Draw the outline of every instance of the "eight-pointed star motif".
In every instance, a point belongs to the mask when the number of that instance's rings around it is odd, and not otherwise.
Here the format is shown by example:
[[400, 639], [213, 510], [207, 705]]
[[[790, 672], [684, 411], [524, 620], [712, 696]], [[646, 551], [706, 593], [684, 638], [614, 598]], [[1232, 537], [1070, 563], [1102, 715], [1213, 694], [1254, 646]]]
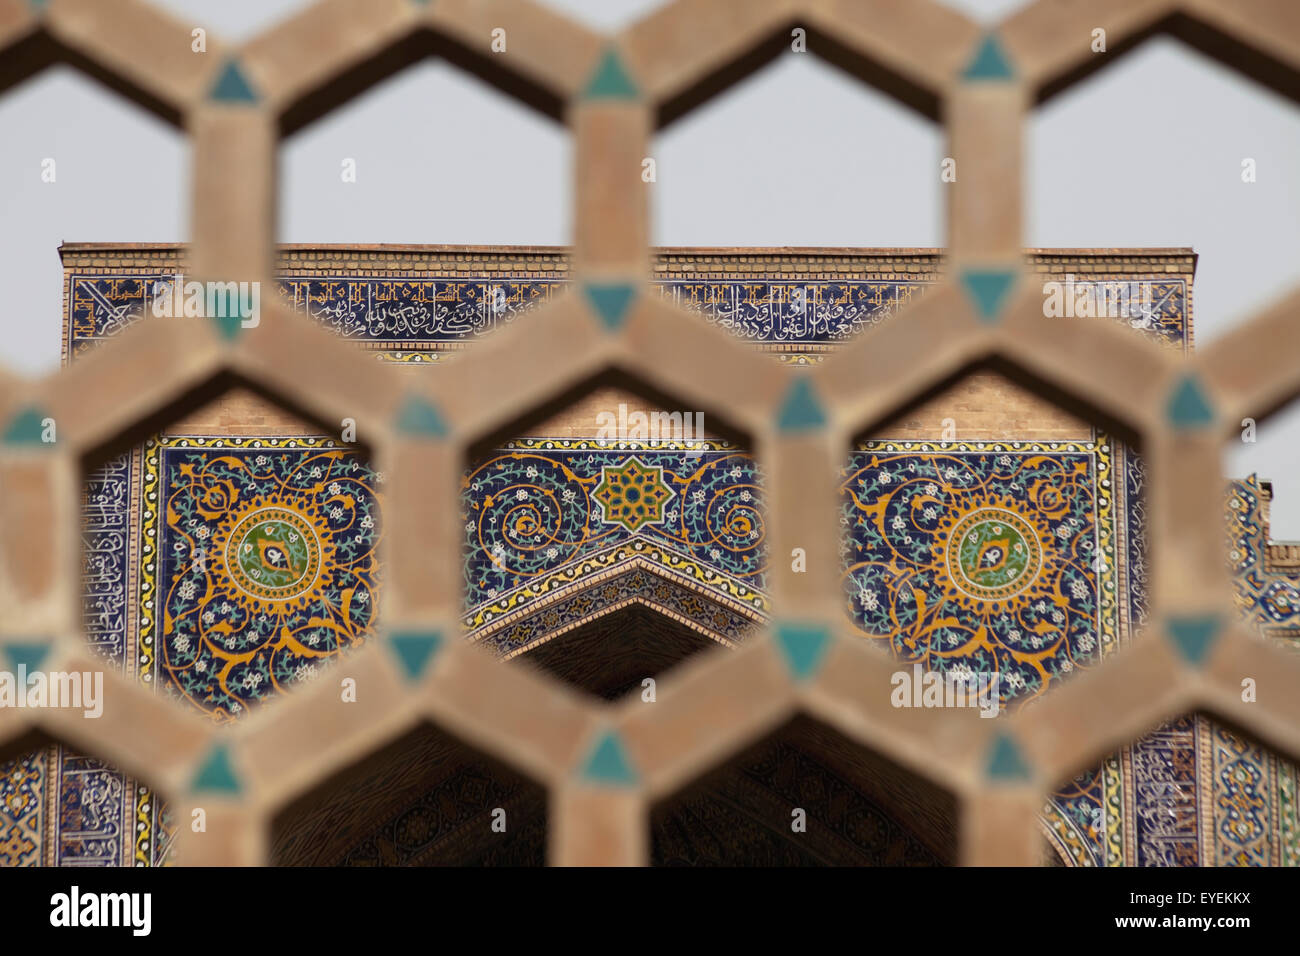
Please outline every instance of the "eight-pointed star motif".
[[602, 469], [602, 479], [592, 496], [602, 507], [604, 521], [611, 523], [617, 523], [634, 532], [644, 525], [657, 524], [663, 522], [663, 509], [666, 502], [675, 494], [663, 481], [661, 468], [648, 466], [634, 456], [620, 467], [606, 467]]

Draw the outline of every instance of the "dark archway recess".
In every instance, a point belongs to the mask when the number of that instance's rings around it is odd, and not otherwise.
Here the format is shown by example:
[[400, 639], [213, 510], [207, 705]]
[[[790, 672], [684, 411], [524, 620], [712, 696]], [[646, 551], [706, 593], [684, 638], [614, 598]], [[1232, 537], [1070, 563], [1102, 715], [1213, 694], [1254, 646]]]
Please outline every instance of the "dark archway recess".
[[[954, 866], [957, 854], [957, 804], [954, 796], [809, 717], [799, 716], [718, 770], [653, 808], [651, 819], [652, 864], [660, 866]], [[791, 829], [796, 807], [806, 812], [806, 831], [798, 834]]]
[[694, 654], [723, 646], [715, 640], [645, 605], [633, 603], [548, 640], [536, 649], [520, 656], [520, 661], [541, 669], [584, 692], [612, 701], [641, 688], [644, 678], [657, 678]]
[[[332, 777], [279, 812], [272, 826], [272, 865], [289, 866], [544, 866], [547, 800], [544, 788], [435, 727], [423, 725]], [[505, 833], [493, 829], [494, 810], [505, 810]]]

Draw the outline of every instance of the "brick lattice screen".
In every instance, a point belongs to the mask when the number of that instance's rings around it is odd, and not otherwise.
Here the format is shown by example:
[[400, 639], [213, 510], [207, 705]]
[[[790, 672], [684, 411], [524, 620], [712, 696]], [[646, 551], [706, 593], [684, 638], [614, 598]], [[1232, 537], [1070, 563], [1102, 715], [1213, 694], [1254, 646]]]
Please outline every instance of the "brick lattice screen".
[[[402, 373], [273, 304], [252, 329], [155, 318], [138, 323], [59, 374], [31, 383], [0, 372], [0, 636], [12, 652], [44, 652], [47, 670], [96, 670], [79, 630], [79, 490], [84, 468], [207, 400], [221, 383], [246, 383], [334, 432], [346, 417], [390, 481], [381, 635], [344, 662], [359, 700], [343, 704], [336, 681], [323, 679], [229, 728], [217, 728], [127, 679], [107, 673], [102, 719], [59, 710], [0, 709], [0, 741], [15, 746], [36, 730], [94, 754], [158, 789], [177, 810], [184, 864], [264, 864], [274, 815], [336, 773], [428, 721], [544, 786], [549, 794], [551, 864], [638, 864], [647, 860], [649, 808], [801, 713], [955, 795], [962, 863], [1034, 865], [1042, 858], [1037, 813], [1052, 786], [1175, 714], [1209, 710], [1292, 758], [1300, 760], [1300, 661], [1237, 625], [1224, 557], [1222, 447], [1244, 417], [1264, 415], [1300, 391], [1300, 290], [1188, 359], [1108, 322], [1044, 319], [1041, 283], [1027, 270], [1022, 251], [1022, 134], [1030, 109], [1113, 58], [1090, 52], [1091, 30], [1104, 27], [1112, 50], [1168, 30], [1295, 99], [1300, 98], [1300, 5], [1272, 0], [1041, 0], [984, 34], [969, 18], [926, 0], [679, 0], [615, 36], [602, 36], [527, 0], [325, 0], [241, 45], [192, 53], [190, 27], [137, 0], [0, 0], [0, 85], [10, 85], [56, 59], [80, 66], [186, 131], [194, 150], [190, 259], [194, 279], [272, 281], [277, 141], [421, 54], [440, 53], [567, 123], [577, 145], [571, 291], [430, 377]], [[836, 479], [851, 441], [962, 371], [995, 360], [1077, 415], [1139, 435], [1150, 467], [1152, 623], [1144, 637], [1020, 715], [987, 722], [950, 710], [893, 709], [888, 698], [895, 663], [849, 636], [840, 594]], [[773, 627], [732, 654], [710, 656], [661, 687], [657, 705], [603, 706], [460, 641], [459, 483], [468, 448], [559, 406], [585, 383], [610, 373], [744, 432], [767, 475]], [[654, 129], [730, 85], [787, 42], [793, 26], [807, 28], [809, 47], [945, 124], [959, 179], [947, 189], [947, 277], [937, 290], [812, 368], [784, 367], [649, 293], [648, 191], [639, 173]], [[196, 805], [208, 811], [205, 834], [183, 825]], [[493, 29], [509, 33], [508, 54], [490, 53]], [[1244, 677], [1258, 681], [1258, 702], [1242, 702]], [[44, 420], [55, 420], [57, 441], [40, 441]], [[793, 550], [806, 553], [806, 573], [792, 570]]]

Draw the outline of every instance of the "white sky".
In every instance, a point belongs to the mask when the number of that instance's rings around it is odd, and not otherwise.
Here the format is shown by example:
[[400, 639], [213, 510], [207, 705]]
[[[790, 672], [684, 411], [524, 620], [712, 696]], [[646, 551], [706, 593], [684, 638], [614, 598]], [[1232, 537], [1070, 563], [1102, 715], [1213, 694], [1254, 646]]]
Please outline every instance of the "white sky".
[[[1029, 131], [1028, 244], [1039, 246], [1192, 246], [1200, 255], [1195, 292], [1196, 341], [1203, 346], [1300, 280], [1300, 109], [1169, 38], [1158, 38], [1040, 109]], [[653, 144], [660, 179], [653, 188], [654, 240], [661, 244], [927, 246], [942, 242], [941, 133], [931, 123], [810, 55], [790, 54], [669, 127]], [[566, 244], [570, 229], [570, 150], [564, 129], [443, 62], [428, 60], [409, 68], [286, 141], [281, 156], [280, 237], [286, 241]], [[58, 368], [60, 319], [59, 241], [173, 241], [187, 237], [188, 149], [169, 127], [67, 67], [53, 67], [0, 97], [0, 283], [7, 307], [0, 316], [0, 364], [34, 376]], [[1232, 444], [1225, 465], [1228, 474], [1256, 473], [1275, 482], [1274, 533], [1300, 540], [1300, 412], [1293, 409], [1262, 426], [1257, 445]], [[307, 4], [307, 0], [154, 0], [180, 17], [231, 40], [245, 39]], [[617, 30], [660, 5], [661, 0], [544, 0], [598, 29]], [[1024, 0], [944, 0], [982, 22], [994, 22]], [[357, 160], [358, 182], [344, 185], [338, 174], [344, 158]], [[1241, 160], [1257, 161], [1258, 182], [1241, 183]], [[41, 182], [42, 160], [55, 159], [56, 182]]]

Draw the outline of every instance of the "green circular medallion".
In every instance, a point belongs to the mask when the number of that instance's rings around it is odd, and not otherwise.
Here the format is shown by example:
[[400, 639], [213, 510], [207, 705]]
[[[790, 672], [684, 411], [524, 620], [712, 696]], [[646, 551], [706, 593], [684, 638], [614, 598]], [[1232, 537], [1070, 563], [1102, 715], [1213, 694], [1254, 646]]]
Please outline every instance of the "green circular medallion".
[[318, 537], [306, 518], [285, 508], [266, 507], [257, 509], [241, 517], [227, 540], [225, 559], [232, 579], [241, 590], [264, 600], [290, 600], [304, 593], [315, 585], [321, 566], [322, 548]]
[[946, 562], [950, 578], [959, 589], [976, 598], [984, 600], [1000, 600], [1016, 595], [1033, 583], [1042, 568], [1042, 549], [1034, 528], [1018, 514], [999, 508], [980, 508], [964, 516], [953, 528], [946, 551]]

